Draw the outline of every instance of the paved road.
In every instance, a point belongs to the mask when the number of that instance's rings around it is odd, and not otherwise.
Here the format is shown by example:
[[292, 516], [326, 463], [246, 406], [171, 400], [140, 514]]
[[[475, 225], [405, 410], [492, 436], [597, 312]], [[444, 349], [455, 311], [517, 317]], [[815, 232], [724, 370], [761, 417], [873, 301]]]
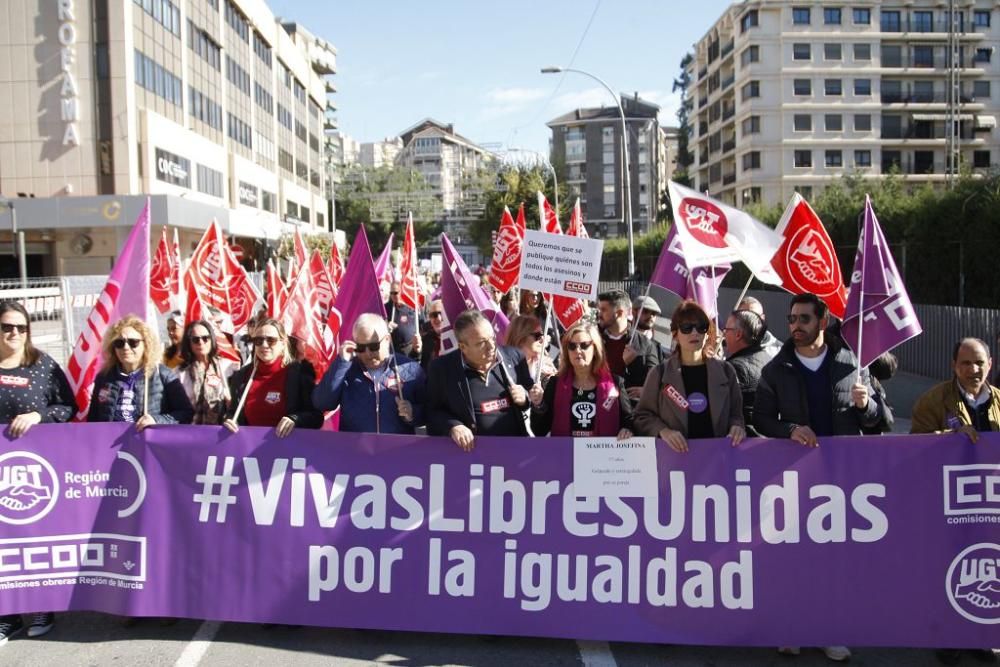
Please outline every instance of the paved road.
[[[55, 665], [106, 665], [244, 666], [292, 665], [296, 667], [382, 665], [402, 666], [465, 665], [480, 667], [555, 667], [568, 666], [601, 667], [682, 666], [753, 667], [757, 666], [808, 667], [832, 665], [818, 650], [805, 649], [799, 658], [780, 656], [771, 648], [694, 647], [620, 643], [576, 642], [571, 640], [453, 635], [362, 630], [306, 628], [265, 628], [255, 624], [226, 623], [220, 625], [182, 619], [169, 626], [158, 620], [144, 620], [134, 627], [123, 628], [119, 618], [95, 613], [60, 614], [55, 628], [46, 638], [31, 640], [19, 638], [0, 648], [0, 665], [51, 667]], [[930, 667], [939, 664], [930, 650], [910, 649], [858, 648], [850, 664], [874, 667]], [[192, 642], [196, 635], [210, 636], [213, 629], [218, 631], [209, 642]], [[962, 664], [979, 664], [971, 657]]]

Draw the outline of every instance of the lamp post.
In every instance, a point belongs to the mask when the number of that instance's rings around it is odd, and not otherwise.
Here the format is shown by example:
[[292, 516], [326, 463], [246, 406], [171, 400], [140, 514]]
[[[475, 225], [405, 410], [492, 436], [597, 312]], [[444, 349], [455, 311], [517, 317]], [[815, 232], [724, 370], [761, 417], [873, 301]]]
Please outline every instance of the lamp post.
[[555, 210], [559, 211], [558, 190], [558, 183], [556, 171], [550, 161], [543, 154], [538, 151], [521, 148], [514, 147], [506, 149], [508, 153], [525, 153], [533, 155], [540, 161], [542, 165], [546, 167], [552, 176], [554, 184], [554, 198], [553, 198]]
[[27, 277], [24, 233], [17, 230], [16, 217], [16, 213], [13, 200], [9, 198], [0, 197], [0, 208], [8, 208], [11, 218], [12, 246], [14, 255], [18, 257], [19, 273], [22, 288], [27, 288]]
[[629, 276], [634, 276], [635, 272], [634, 241], [630, 182], [631, 178], [628, 154], [628, 137], [626, 117], [619, 97], [607, 83], [597, 76], [585, 71], [568, 67], [550, 66], [541, 69], [541, 73], [545, 74], [567, 72], [572, 72], [586, 76], [600, 83], [611, 95], [614, 99], [619, 112], [621, 121], [623, 165], [625, 174], [623, 197], [624, 201], [623, 216], [627, 228], [628, 248], [628, 270]]

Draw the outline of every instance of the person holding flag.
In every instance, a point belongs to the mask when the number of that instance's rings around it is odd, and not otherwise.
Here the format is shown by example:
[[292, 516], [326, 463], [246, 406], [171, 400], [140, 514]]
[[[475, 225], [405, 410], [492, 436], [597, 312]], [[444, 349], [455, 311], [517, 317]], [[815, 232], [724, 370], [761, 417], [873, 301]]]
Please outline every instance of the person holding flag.
[[628, 395], [634, 402], [638, 400], [648, 373], [659, 364], [659, 354], [653, 340], [644, 336], [631, 335], [628, 320], [631, 304], [628, 294], [622, 290], [612, 290], [598, 295], [598, 312], [601, 335], [608, 361], [612, 374], [623, 377]]
[[314, 390], [312, 398], [317, 409], [329, 411], [341, 408], [340, 431], [374, 433], [415, 434], [415, 427], [423, 425], [426, 396], [426, 377], [419, 363], [405, 355], [391, 351], [389, 327], [381, 316], [373, 314], [362, 314], [354, 323], [352, 340], [342, 341], [340, 352]]

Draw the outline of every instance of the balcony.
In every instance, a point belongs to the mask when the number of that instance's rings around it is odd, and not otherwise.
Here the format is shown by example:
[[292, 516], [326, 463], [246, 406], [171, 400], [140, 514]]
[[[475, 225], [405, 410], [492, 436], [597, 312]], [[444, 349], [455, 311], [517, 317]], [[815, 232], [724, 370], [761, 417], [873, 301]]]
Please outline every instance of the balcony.
[[723, 153], [725, 153], [734, 150], [736, 146], [736, 138], [734, 137], [722, 143], [722, 149]]
[[723, 121], [733, 117], [735, 114], [735, 105], [731, 107], [724, 108], [722, 112], [721, 117]]
[[708, 71], [708, 67], [706, 66], [699, 70], [698, 73], [697, 80], [701, 81], [700, 80], [707, 76]]
[[735, 80], [735, 72], [729, 76], [723, 79], [721, 83], [721, 90], [725, 90], [731, 86], [732, 86]]
[[703, 122], [699, 124], [699, 129], [698, 136], [700, 137], [706, 135], [708, 132], [708, 124], [704, 122]]
[[736, 172], [732, 172], [723, 176], [723, 185], [730, 185], [734, 183], [736, 179]]
[[[940, 74], [947, 74], [946, 70], [950, 66], [951, 58], [945, 53], [935, 54], [931, 57], [906, 55], [899, 56], [886, 54], [882, 52], [879, 66], [886, 69], [909, 69], [932, 70], [941, 70]], [[982, 69], [980, 61], [976, 60], [974, 54], [970, 54], [959, 60], [959, 69]]]
[[733, 52], [734, 48], [734, 40], [732, 39], [724, 45], [721, 50], [720, 57], [724, 58], [728, 55]]
[[[948, 103], [948, 97], [945, 91], [924, 92], [902, 91], [904, 92], [881, 92], [880, 97], [882, 104], [927, 104]], [[965, 104], [973, 104], [977, 103], [974, 96], [964, 94], [960, 96], [960, 103]]]
[[[947, 19], [941, 19], [928, 21], [909, 17], [902, 17], [898, 20], [883, 16], [880, 24], [881, 32], [901, 34], [908, 33], [947, 35], [951, 28], [951, 22]], [[964, 22], [959, 20], [958, 33], [967, 37], [977, 36], [982, 37], [982, 33], [973, 25], [971, 31], [967, 31]]]
[[699, 109], [704, 108], [708, 103], [708, 97], [706, 96], [702, 96], [699, 101], [698, 105]]

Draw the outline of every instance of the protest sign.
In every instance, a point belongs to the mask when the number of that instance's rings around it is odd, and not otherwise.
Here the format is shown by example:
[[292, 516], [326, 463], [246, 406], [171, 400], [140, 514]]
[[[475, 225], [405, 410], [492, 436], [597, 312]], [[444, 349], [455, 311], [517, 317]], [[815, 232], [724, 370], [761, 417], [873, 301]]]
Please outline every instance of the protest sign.
[[519, 286], [523, 290], [532, 290], [575, 298], [596, 299], [603, 245], [603, 241], [565, 235], [552, 234], [535, 230], [526, 230], [521, 261]]

